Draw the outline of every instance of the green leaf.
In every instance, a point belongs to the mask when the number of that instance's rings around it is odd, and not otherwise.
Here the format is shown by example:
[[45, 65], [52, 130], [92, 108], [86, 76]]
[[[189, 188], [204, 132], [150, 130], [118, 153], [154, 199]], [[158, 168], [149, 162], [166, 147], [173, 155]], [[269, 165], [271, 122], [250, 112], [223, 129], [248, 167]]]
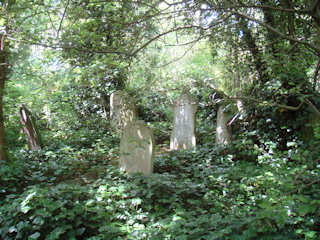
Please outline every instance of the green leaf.
[[299, 206], [298, 211], [299, 215], [301, 216], [305, 216], [306, 214], [314, 212], [315, 208], [311, 205], [307, 204], [303, 204]]
[[35, 233], [29, 236], [28, 239], [28, 240], [37, 239], [40, 237], [40, 233], [39, 232], [35, 232]]
[[36, 225], [43, 225], [44, 221], [44, 219], [42, 217], [39, 216], [35, 217], [35, 218], [32, 223]]
[[66, 232], [64, 231], [68, 230], [64, 227], [58, 227], [54, 229], [49, 235], [46, 239], [47, 240], [53, 240], [60, 239], [60, 235], [64, 233]]
[[306, 234], [304, 235], [310, 239], [316, 239], [314, 237], [316, 236], [316, 232], [314, 231], [309, 231], [305, 233]]
[[26, 214], [31, 208], [28, 206], [25, 205], [21, 206], [21, 211]]

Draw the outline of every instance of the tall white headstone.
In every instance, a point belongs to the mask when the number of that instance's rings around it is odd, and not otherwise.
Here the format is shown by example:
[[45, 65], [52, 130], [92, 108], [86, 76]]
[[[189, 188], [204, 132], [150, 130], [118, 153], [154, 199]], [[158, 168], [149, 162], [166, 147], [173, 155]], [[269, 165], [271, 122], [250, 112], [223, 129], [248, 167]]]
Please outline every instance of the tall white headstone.
[[228, 120], [226, 111], [225, 107], [226, 108], [224, 104], [220, 104], [218, 108], [217, 116], [216, 133], [216, 143], [218, 144], [222, 144], [226, 145], [230, 143], [231, 143], [231, 127], [226, 124], [228, 124]]
[[173, 130], [171, 135], [170, 144], [170, 149], [173, 150], [184, 149], [188, 149], [192, 148], [196, 146], [195, 127], [195, 120], [197, 108], [198, 107], [197, 102], [189, 93], [183, 93], [175, 103], [174, 106], [174, 123]]
[[117, 91], [113, 93], [112, 93], [110, 97], [110, 114], [111, 126], [115, 129], [120, 130], [124, 128], [128, 123], [134, 121], [137, 117], [137, 113], [135, 105], [130, 100], [129, 96], [126, 92], [122, 91]]
[[123, 131], [120, 143], [120, 152], [119, 167], [129, 173], [134, 173], [141, 172], [146, 176], [150, 176], [153, 171], [153, 137], [152, 130], [146, 126], [144, 122], [140, 120], [141, 121], [134, 121], [127, 124]]

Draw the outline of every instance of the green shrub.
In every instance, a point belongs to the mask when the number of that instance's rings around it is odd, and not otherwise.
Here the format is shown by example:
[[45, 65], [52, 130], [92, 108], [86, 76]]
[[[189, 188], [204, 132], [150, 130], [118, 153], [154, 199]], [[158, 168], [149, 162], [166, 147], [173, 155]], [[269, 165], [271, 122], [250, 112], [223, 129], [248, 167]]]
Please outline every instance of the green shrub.
[[288, 142], [288, 151], [280, 151], [277, 144], [263, 137], [263, 145], [253, 144], [252, 139], [253, 132], [248, 132], [228, 146], [217, 146], [212, 142], [207, 141], [196, 149], [185, 151], [172, 151], [156, 157], [154, 165], [154, 174], [147, 179], [140, 174], [126, 175], [110, 164], [110, 158], [118, 156], [118, 149], [113, 147], [116, 140], [111, 136], [106, 136], [91, 143], [90, 148], [74, 148], [66, 145], [60, 148], [45, 149], [38, 152], [21, 152], [15, 154], [17, 160], [1, 166], [0, 239], [162, 239], [217, 239], [221, 240], [238, 239], [248, 240], [259, 239], [302, 239], [315, 240], [319, 239], [320, 225], [320, 180], [319, 150], [316, 141], [305, 145], [296, 141]]

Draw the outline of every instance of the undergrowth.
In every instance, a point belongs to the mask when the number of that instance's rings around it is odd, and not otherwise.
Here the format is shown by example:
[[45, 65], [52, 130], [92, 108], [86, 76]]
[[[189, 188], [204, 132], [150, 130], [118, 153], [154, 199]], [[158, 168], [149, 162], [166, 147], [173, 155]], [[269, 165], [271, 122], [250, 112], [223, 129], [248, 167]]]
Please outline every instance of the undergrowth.
[[[98, 140], [92, 148], [84, 150], [63, 147], [58, 152], [47, 149], [37, 152], [20, 152], [15, 154], [15, 160], [2, 166], [0, 170], [0, 233], [1, 239], [141, 239], [245, 239], [319, 239], [320, 221], [319, 211], [320, 205], [320, 171], [319, 152], [311, 154], [301, 146], [294, 145], [287, 152], [281, 152], [269, 144], [269, 148], [249, 147], [240, 142], [227, 147], [221, 147], [213, 145], [203, 145], [196, 150], [168, 152], [155, 159], [154, 173], [149, 179], [137, 174], [129, 176], [118, 170], [111, 158], [117, 155], [117, 150], [111, 148], [107, 151], [99, 153], [98, 148], [107, 148]], [[255, 149], [255, 158], [251, 155]]]

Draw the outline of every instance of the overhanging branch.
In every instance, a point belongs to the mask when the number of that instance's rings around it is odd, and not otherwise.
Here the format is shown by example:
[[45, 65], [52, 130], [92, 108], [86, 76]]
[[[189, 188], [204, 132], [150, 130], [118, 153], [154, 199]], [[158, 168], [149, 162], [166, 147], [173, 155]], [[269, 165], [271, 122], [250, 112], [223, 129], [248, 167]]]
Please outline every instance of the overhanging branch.
[[69, 5], [69, 1], [71, 0], [68, 0], [62, 16], [59, 26], [57, 33], [57, 38], [59, 38], [59, 33], [61, 29], [63, 21], [65, 17], [66, 12]]
[[137, 49], [129, 55], [132, 56], [134, 56], [143, 49], [153, 42], [162, 37], [170, 33], [175, 32], [176, 32], [188, 29], [200, 29], [204, 31], [208, 30], [212, 27], [218, 25], [222, 23], [232, 15], [228, 15], [213, 24], [212, 23], [209, 27], [205, 27], [198, 25], [191, 25], [179, 27], [173, 28], [169, 30], [159, 34], [150, 39]]
[[309, 48], [313, 50], [317, 53], [318, 56], [320, 56], [320, 48], [317, 47], [305, 41], [299, 40], [285, 34], [281, 32], [269, 25], [260, 20], [257, 19], [249, 16], [243, 13], [240, 13], [236, 11], [232, 10], [228, 11], [232, 13], [234, 13], [233, 14], [257, 23], [265, 27], [275, 34], [284, 39], [286, 39], [304, 45]]
[[108, 54], [127, 55], [127, 53], [111, 49], [109, 50], [92, 50], [88, 48], [80, 48], [72, 45], [66, 46], [67, 45], [49, 44], [43, 43], [31, 40], [22, 39], [18, 39], [11, 37], [8, 36], [8, 39], [14, 41], [31, 45], [41, 46], [41, 47], [54, 49], [61, 50], [68, 50], [72, 49], [76, 50], [80, 52], [87, 53]]
[[201, 26], [193, 25], [188, 25], [190, 26], [185, 26], [181, 27], [173, 28], [169, 30], [159, 34], [150, 39], [146, 42], [140, 46], [140, 47], [130, 54], [130, 56], [134, 56], [143, 49], [153, 42], [162, 37], [170, 33], [183, 30], [198, 28], [205, 30], [208, 30], [206, 29], [205, 29]]
[[304, 103], [304, 101], [301, 101], [298, 106], [290, 106], [277, 103], [270, 103], [266, 101], [264, 101], [249, 97], [227, 97], [227, 99], [234, 100], [245, 100], [258, 103], [263, 104], [270, 106], [276, 106], [280, 108], [292, 111], [295, 111], [299, 110]]
[[263, 104], [270, 106], [275, 106], [286, 110], [293, 111], [297, 111], [304, 105], [302, 104], [307, 104], [315, 114], [319, 117], [320, 117], [320, 112], [317, 108], [309, 99], [305, 98], [300, 102], [298, 106], [290, 106], [277, 103], [270, 103], [266, 101], [259, 100], [254, 98], [246, 97], [228, 97], [225, 99], [230, 100], [245, 100], [258, 103]]
[[315, 104], [312, 104], [310, 100], [306, 99], [305, 100], [305, 101], [317, 116], [320, 117], [320, 111], [316, 108], [317, 107], [313, 105]]
[[302, 96], [301, 100], [298, 106], [292, 106], [276, 103], [272, 103], [265, 101], [249, 97], [229, 97], [224, 93], [222, 91], [218, 90], [213, 86], [211, 84], [207, 84], [207, 86], [215, 91], [215, 92], [220, 93], [220, 94], [223, 98], [223, 100], [246, 100], [248, 101], [266, 105], [269, 106], [275, 106], [286, 110], [293, 111], [298, 111], [303, 105], [304, 104], [308, 104], [308, 105], [315, 114], [319, 117], [320, 117], [320, 112], [317, 108], [310, 100], [305, 97]]

